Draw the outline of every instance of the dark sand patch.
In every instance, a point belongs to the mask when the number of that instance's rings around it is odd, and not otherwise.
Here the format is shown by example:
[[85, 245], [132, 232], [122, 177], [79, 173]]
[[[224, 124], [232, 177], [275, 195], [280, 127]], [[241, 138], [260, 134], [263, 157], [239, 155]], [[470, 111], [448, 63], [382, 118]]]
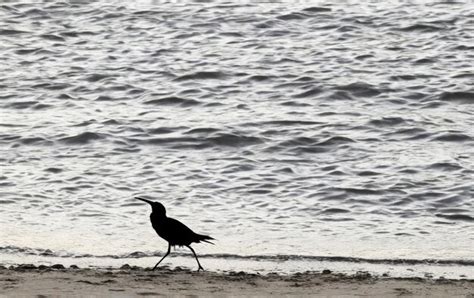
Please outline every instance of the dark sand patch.
[[220, 296], [300, 296], [304, 297], [315, 296], [348, 296], [407, 297], [429, 296], [442, 297], [474, 297], [474, 280], [463, 279], [458, 280], [423, 278], [392, 278], [385, 276], [374, 276], [367, 272], [359, 272], [353, 275], [340, 274], [325, 270], [321, 272], [307, 272], [288, 275], [272, 274], [263, 275], [241, 272], [218, 273], [214, 272], [196, 272], [182, 269], [172, 270], [165, 268], [152, 272], [150, 268], [90, 269], [63, 269], [59, 266], [52, 267], [46, 266], [37, 267], [20, 265], [7, 268], [0, 268], [0, 296], [28, 296], [32, 297], [45, 296], [82, 296], [113, 297], [118, 295], [126, 297], [189, 296]]

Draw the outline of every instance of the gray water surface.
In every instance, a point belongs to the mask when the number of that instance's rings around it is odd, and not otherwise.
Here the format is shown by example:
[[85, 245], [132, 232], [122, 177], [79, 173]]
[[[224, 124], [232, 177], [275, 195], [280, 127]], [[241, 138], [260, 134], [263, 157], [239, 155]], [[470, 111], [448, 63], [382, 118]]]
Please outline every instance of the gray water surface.
[[68, 257], [164, 253], [168, 245], [157, 237], [148, 221], [150, 207], [132, 198], [138, 195], [161, 201], [169, 213], [197, 231], [218, 238], [216, 245], [195, 245], [197, 253], [210, 255], [327, 256], [392, 259], [396, 258], [474, 261], [474, 162], [474, 5], [470, 2], [442, 2], [418, 3], [394, 2], [363, 4], [352, 2], [255, 3], [250, 1], [241, 4], [148, 2], [56, 1], [28, 3], [9, 1], [0, 3], [0, 257], [4, 262], [32, 251]]

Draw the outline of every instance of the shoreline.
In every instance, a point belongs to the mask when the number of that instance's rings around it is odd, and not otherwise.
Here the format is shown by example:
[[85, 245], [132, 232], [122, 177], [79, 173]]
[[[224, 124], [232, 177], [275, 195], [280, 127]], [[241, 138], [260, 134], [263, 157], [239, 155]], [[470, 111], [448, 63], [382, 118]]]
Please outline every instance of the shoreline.
[[0, 265], [0, 296], [12, 297], [17, 296], [35, 297], [64, 296], [115, 296], [133, 297], [170, 295], [223, 296], [284, 296], [288, 295], [307, 296], [317, 295], [322, 296], [375, 296], [392, 297], [405, 296], [474, 297], [474, 279], [417, 278], [398, 278], [387, 276], [378, 276], [362, 271], [351, 275], [324, 270], [320, 272], [304, 272], [285, 275], [274, 273], [262, 275], [257, 273], [233, 272], [194, 271], [177, 267], [173, 269], [162, 267], [155, 271], [148, 268], [126, 265], [119, 268], [81, 268], [74, 266], [67, 268], [60, 264], [49, 266], [36, 266], [28, 264], [7, 267]]
[[[322, 272], [323, 269], [348, 275], [353, 275], [359, 272], [367, 272], [375, 276], [389, 276], [395, 278], [413, 278], [417, 277], [426, 278], [465, 279], [474, 279], [472, 260], [467, 260], [455, 263], [451, 260], [433, 260], [429, 261], [426, 259], [415, 262], [408, 259], [397, 259], [367, 260], [337, 257], [327, 258], [323, 257], [307, 258], [254, 258], [254, 256], [235, 258], [219, 257], [215, 258], [206, 256], [199, 256], [205, 269], [211, 272], [221, 273], [225, 274], [232, 271], [239, 272], [243, 270], [247, 273], [257, 273], [263, 275], [273, 273], [288, 275], [303, 272]], [[100, 269], [106, 268], [113, 269], [119, 269], [125, 264], [135, 268], [147, 268], [154, 265], [161, 255], [139, 256], [128, 258], [99, 257], [95, 256], [85, 257], [70, 257], [17, 254], [0, 254], [0, 266], [9, 267], [16, 267], [20, 264], [33, 264], [41, 268], [55, 264], [61, 264], [65, 267], [95, 268]], [[161, 267], [166, 268], [188, 268], [192, 270], [197, 269], [194, 256], [186, 254], [171, 254]]]

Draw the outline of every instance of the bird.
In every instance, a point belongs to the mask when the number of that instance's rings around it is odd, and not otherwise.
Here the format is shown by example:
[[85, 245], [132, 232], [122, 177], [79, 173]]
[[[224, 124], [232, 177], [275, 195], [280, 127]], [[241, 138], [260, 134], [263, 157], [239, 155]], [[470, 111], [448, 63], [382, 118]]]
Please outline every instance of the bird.
[[167, 217], [165, 208], [161, 203], [148, 200], [141, 197], [136, 197], [134, 198], [150, 204], [152, 208], [152, 212], [150, 215], [150, 220], [153, 228], [159, 236], [168, 242], [168, 249], [166, 253], [154, 267], [153, 272], [161, 262], [170, 254], [171, 246], [185, 246], [191, 250], [198, 264], [198, 272], [205, 269], [201, 265], [194, 250], [190, 245], [194, 242], [196, 243], [205, 242], [212, 244], [209, 240], [216, 240], [208, 235], [203, 235], [195, 233], [188, 227], [179, 221], [173, 218]]

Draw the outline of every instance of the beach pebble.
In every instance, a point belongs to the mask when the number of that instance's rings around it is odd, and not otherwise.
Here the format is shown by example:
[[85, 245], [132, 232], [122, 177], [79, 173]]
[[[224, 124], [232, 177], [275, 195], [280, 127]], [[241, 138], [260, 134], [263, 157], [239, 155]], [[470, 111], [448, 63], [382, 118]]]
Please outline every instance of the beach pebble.
[[274, 277], [278, 277], [279, 276], [278, 273], [274, 272], [271, 272], [267, 274], [267, 276]]
[[80, 268], [76, 265], [72, 265], [68, 268], [73, 269], [78, 269]]
[[21, 270], [30, 270], [38, 268], [34, 265], [32, 264], [21, 264], [17, 267], [16, 268], [16, 269]]
[[51, 266], [52, 269], [56, 269], [60, 270], [61, 269], [65, 269], [64, 265], [60, 264], [55, 264]]
[[332, 272], [332, 271], [328, 269], [324, 269], [322, 272], [322, 274], [331, 274]]
[[359, 280], [364, 279], [368, 279], [372, 277], [371, 274], [365, 271], [357, 271], [354, 277]]
[[232, 271], [228, 273], [230, 274], [228, 275], [233, 276], [245, 276], [248, 275], [244, 272], [242, 271], [238, 272]]

